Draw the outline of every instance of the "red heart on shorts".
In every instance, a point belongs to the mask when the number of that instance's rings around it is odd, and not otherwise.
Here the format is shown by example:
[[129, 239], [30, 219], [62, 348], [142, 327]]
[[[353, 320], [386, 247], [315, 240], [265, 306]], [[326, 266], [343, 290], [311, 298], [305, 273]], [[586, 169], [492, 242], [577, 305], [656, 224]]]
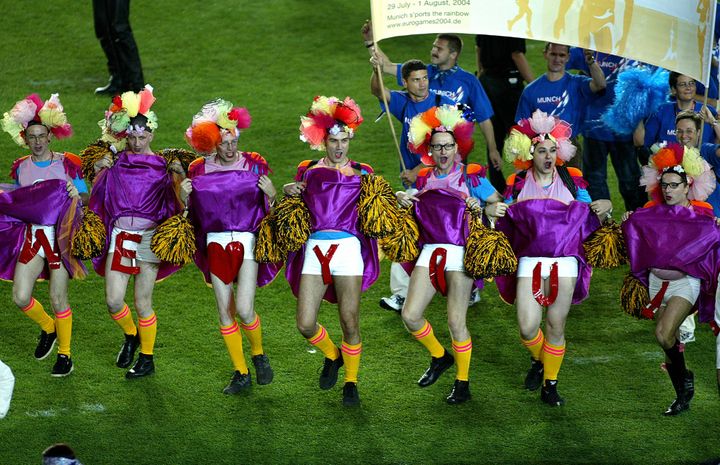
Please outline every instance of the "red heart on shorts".
[[223, 248], [220, 244], [213, 242], [208, 245], [208, 260], [210, 272], [222, 280], [225, 284], [229, 284], [235, 281], [243, 262], [244, 248], [241, 242], [234, 241], [229, 243]]

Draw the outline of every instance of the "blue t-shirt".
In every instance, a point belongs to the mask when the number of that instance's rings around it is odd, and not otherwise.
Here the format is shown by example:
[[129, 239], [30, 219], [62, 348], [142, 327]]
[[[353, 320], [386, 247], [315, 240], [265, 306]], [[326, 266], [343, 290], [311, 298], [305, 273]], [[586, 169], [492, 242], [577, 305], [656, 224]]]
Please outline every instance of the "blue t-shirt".
[[566, 72], [560, 80], [552, 82], [547, 79], [546, 75], [541, 76], [527, 86], [522, 93], [515, 117], [515, 121], [531, 117], [534, 111], [540, 110], [563, 120], [570, 124], [574, 135], [580, 134], [583, 129], [582, 125], [588, 103], [595, 96], [590, 88], [591, 77], [571, 74]]
[[[436, 65], [427, 65], [429, 84], [429, 90], [433, 93], [439, 94], [453, 101], [453, 103], [459, 103], [467, 105], [471, 108], [474, 114], [474, 121], [480, 123], [485, 121], [492, 117], [494, 113], [488, 97], [482, 86], [476, 77], [472, 74], [464, 70], [457, 65], [450, 69], [445, 71], [440, 71]], [[402, 85], [401, 65], [399, 63], [395, 74], [399, 85]]]
[[716, 181], [716, 188], [709, 196], [706, 201], [712, 205], [715, 217], [720, 217], [720, 181], [719, 183], [720, 175], [720, 157], [717, 156], [717, 152], [720, 147], [720, 145], [709, 143], [703, 143], [700, 148], [700, 154], [711, 166], [715, 175]]
[[[676, 102], [669, 102], [661, 105], [656, 112], [649, 117], [645, 122], [645, 146], [649, 147], [656, 143], [663, 142], [677, 142], [675, 135], [675, 118], [680, 111], [677, 106]], [[708, 143], [713, 142], [715, 138], [713, 128], [708, 124], [704, 124], [702, 143]], [[695, 112], [699, 112], [702, 107], [702, 102], [695, 102], [693, 108]], [[714, 116], [718, 115], [714, 107], [707, 105]]]
[[[87, 186], [84, 180], [79, 177], [74, 177], [76, 178], [72, 178], [72, 182], [80, 194], [89, 193]], [[51, 158], [50, 160], [43, 161], [37, 162], [33, 161], [32, 163], [41, 168], [48, 168], [53, 161]], [[20, 167], [18, 168], [18, 180], [19, 178]]]

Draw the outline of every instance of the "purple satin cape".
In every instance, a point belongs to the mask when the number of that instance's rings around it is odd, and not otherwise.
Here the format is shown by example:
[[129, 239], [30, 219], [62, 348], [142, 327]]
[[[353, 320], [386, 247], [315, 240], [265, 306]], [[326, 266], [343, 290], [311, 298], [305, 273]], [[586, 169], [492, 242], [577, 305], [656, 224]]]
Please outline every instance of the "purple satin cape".
[[[118, 217], [131, 216], [148, 219], [158, 224], [183, 210], [176, 196], [172, 176], [166, 171], [166, 162], [161, 156], [149, 154], [131, 154], [127, 152], [121, 152], [113, 166], [100, 172], [94, 183], [89, 203], [89, 209], [99, 215], [105, 225], [107, 236], [105, 249], [102, 255], [92, 260], [95, 271], [103, 277], [105, 273], [105, 265], [113, 226]], [[180, 269], [180, 267], [161, 261], [157, 278], [161, 280]]]
[[622, 225], [630, 263], [631, 273], [647, 286], [650, 268], [677, 270], [701, 280], [701, 291], [697, 303], [700, 322], [708, 322], [713, 320], [720, 252], [720, 231], [713, 218], [697, 213], [686, 207], [659, 204], [654, 206], [637, 210]]
[[[360, 193], [361, 176], [346, 176], [337, 170], [326, 168], [314, 168], [305, 172], [304, 179], [307, 183], [306, 188], [302, 195], [303, 200], [310, 211], [312, 232], [323, 230], [338, 230], [347, 232], [357, 237], [361, 244], [361, 252], [364, 264], [364, 270], [362, 282], [362, 291], [367, 290], [376, 280], [379, 275], [379, 265], [377, 245], [376, 240], [365, 237], [359, 230], [357, 204]], [[299, 251], [289, 254], [285, 270], [286, 277], [295, 296], [298, 296], [300, 280], [304, 259], [305, 245]], [[323, 299], [333, 304], [337, 302], [334, 286], [330, 283]]]
[[[574, 201], [568, 204], [552, 199], [533, 199], [515, 203], [508, 208], [506, 216], [497, 220], [496, 229], [503, 232], [507, 237], [515, 253], [518, 258], [530, 256], [543, 257], [553, 257], [572, 256], [578, 260], [578, 276], [572, 300], [572, 304], [578, 304], [587, 298], [592, 270], [586, 259], [583, 243], [592, 233], [600, 227], [600, 223], [596, 215], [592, 213], [588, 205], [582, 202]], [[508, 303], [514, 303], [516, 296], [516, 276], [501, 276], [496, 278], [497, 287], [503, 300]]]
[[[82, 262], [71, 256], [71, 248], [72, 240], [82, 221], [82, 208], [79, 200], [68, 198], [66, 181], [53, 179], [39, 182], [29, 186], [21, 187], [2, 184], [0, 195], [0, 279], [13, 280], [16, 263], [24, 240], [27, 224], [54, 225], [56, 238], [62, 261], [71, 278], [84, 278], [88, 273]], [[49, 276], [47, 262], [39, 277], [46, 280]]]
[[[211, 283], [207, 253], [207, 233], [212, 232], [238, 231], [243, 232], [256, 232], [262, 219], [266, 216], [269, 210], [265, 195], [257, 186], [259, 175], [248, 171], [232, 170], [214, 172], [193, 177], [192, 182], [193, 190], [189, 199], [190, 218], [195, 228], [197, 251], [194, 258], [195, 263], [204, 275], [206, 283]], [[261, 287], [271, 283], [282, 267], [282, 263], [258, 263], [257, 285]]]

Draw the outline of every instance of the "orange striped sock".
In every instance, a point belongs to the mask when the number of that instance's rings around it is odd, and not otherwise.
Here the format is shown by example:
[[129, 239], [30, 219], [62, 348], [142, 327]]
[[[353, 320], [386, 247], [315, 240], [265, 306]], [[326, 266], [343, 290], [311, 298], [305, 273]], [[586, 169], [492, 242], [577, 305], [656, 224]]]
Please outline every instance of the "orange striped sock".
[[243, 374], [248, 374], [248, 368], [244, 356], [242, 345], [242, 336], [237, 322], [233, 322], [230, 326], [220, 326], [220, 331], [222, 335], [235, 370], [236, 370]]
[[343, 340], [342, 342], [341, 349], [345, 370], [344, 382], [350, 382], [357, 383], [357, 377], [359, 369], [362, 347], [362, 342], [353, 345], [348, 343]]
[[110, 313], [111, 318], [119, 325], [125, 334], [130, 335], [137, 335], [137, 328], [133, 320], [131, 313], [127, 304], [125, 304], [123, 308], [119, 312], [115, 313]]
[[543, 349], [544, 335], [541, 329], [538, 329], [538, 332], [536, 336], [530, 340], [526, 340], [521, 337], [522, 344], [529, 350], [533, 359], [537, 360], [541, 360], [541, 353]]
[[44, 332], [51, 333], [55, 332], [55, 323], [52, 317], [51, 317], [46, 313], [41, 303], [32, 297], [30, 303], [25, 307], [21, 309], [24, 313], [28, 317], [39, 325]]
[[58, 354], [62, 354], [70, 356], [70, 352], [72, 329], [72, 311], [69, 307], [65, 310], [55, 314], [56, 320], [56, 326], [58, 346]]
[[466, 341], [458, 341], [452, 340], [452, 348], [454, 352], [457, 369], [456, 379], [462, 381], [468, 381], [472, 348], [472, 342], [470, 337]]
[[544, 368], [544, 374], [543, 381], [548, 380], [556, 380], [565, 354], [565, 344], [558, 346], [550, 344], [549, 342], [545, 341], [542, 348], [542, 360]]
[[248, 324], [241, 323], [241, 325], [243, 332], [250, 342], [251, 354], [253, 356], [264, 354], [262, 342], [262, 325], [258, 314], [255, 314], [255, 318], [252, 323]]
[[148, 318], [138, 318], [138, 328], [140, 339], [140, 353], [148, 355], [153, 355], [154, 346], [157, 333], [157, 318], [154, 312]]
[[330, 338], [326, 330], [323, 326], [318, 324], [318, 329], [315, 335], [307, 340], [313, 345], [322, 351], [326, 358], [333, 360], [336, 360], [341, 354], [337, 347]]
[[432, 327], [426, 319], [425, 323], [420, 330], [412, 332], [411, 333], [430, 353], [432, 357], [438, 358], [444, 356], [445, 350], [434, 335]]

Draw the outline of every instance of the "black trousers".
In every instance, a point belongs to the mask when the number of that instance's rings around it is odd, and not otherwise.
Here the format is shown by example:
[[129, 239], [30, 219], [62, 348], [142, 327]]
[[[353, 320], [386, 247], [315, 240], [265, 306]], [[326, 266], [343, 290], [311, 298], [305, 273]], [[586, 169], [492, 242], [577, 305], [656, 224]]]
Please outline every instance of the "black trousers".
[[129, 21], [130, 0], [93, 0], [93, 8], [95, 32], [108, 61], [108, 70], [112, 79], [112, 83], [122, 91], [132, 90], [137, 92], [143, 88], [145, 84], [138, 50]]

